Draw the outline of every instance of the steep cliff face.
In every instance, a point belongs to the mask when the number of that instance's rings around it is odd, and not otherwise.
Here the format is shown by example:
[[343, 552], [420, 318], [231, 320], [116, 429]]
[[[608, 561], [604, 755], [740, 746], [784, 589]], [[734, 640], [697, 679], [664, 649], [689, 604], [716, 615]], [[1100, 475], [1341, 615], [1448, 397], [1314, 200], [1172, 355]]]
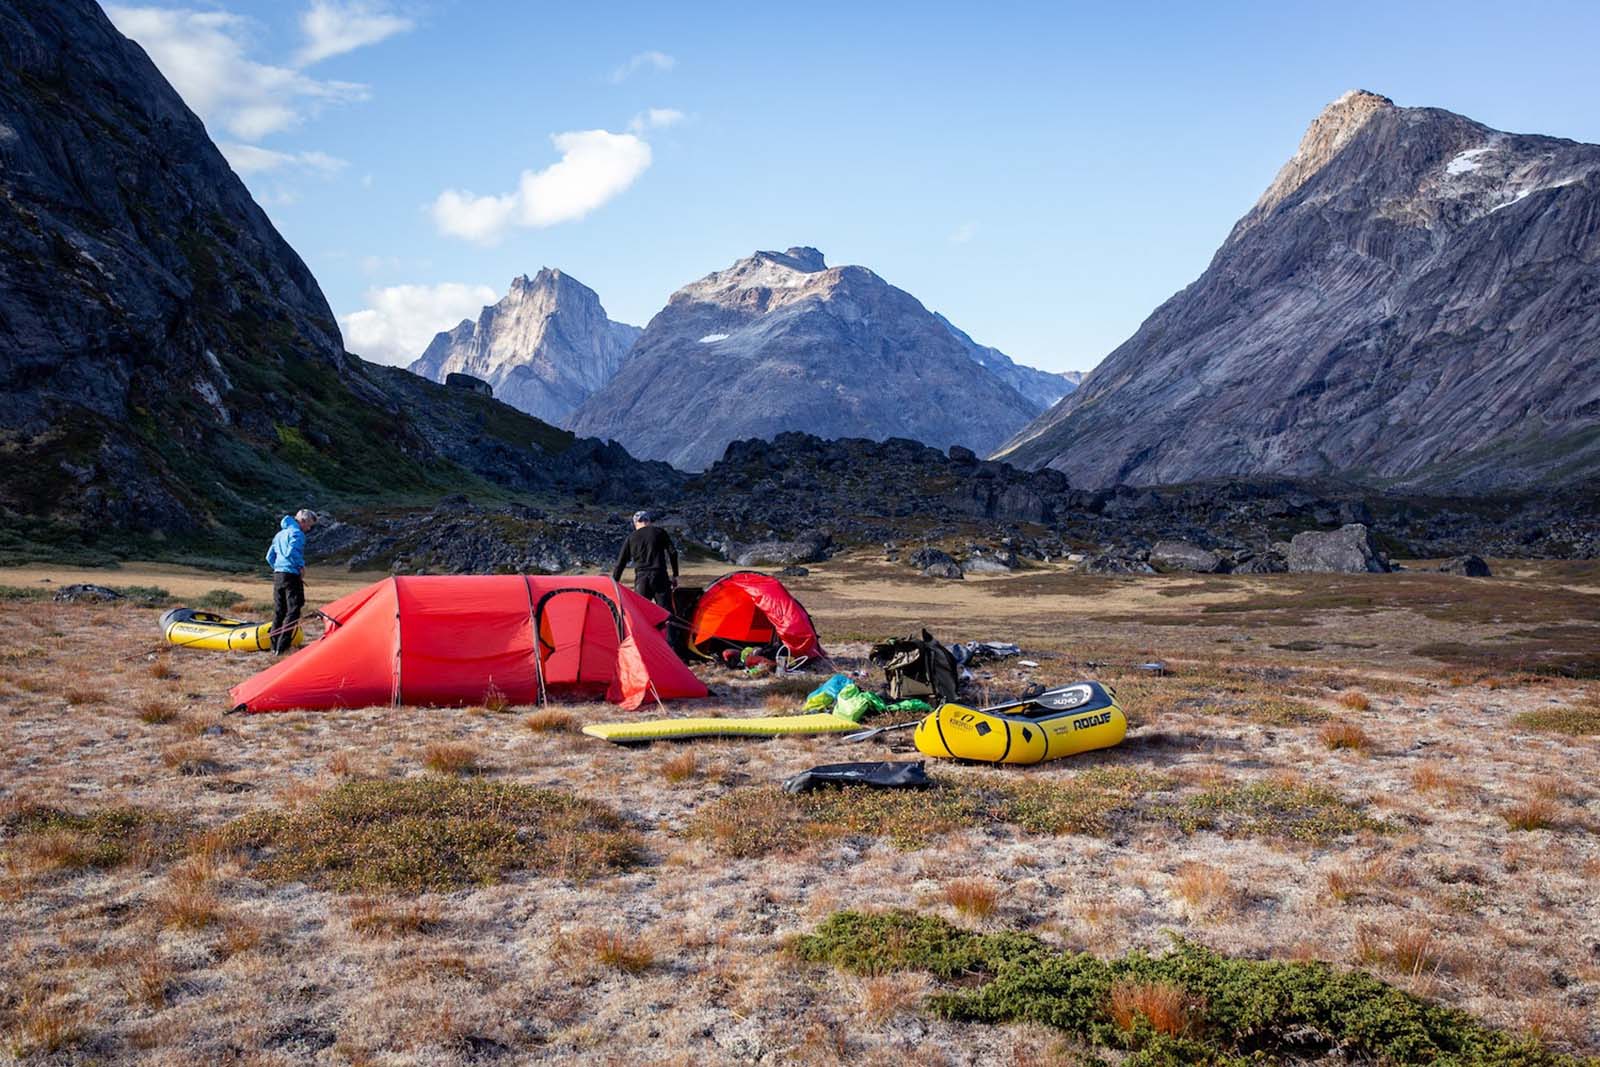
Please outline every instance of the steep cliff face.
[[1325, 109], [1254, 209], [1239, 221], [1203, 276], [1164, 304], [1065, 399], [997, 453], [1012, 462], [1058, 468], [1080, 485], [1174, 483], [1230, 475], [1343, 475], [1373, 484], [1465, 492], [1499, 491], [1592, 476], [1600, 445], [1600, 147], [1553, 138], [1502, 133], [1445, 110], [1399, 107], [1373, 93], [1351, 92]]
[[1023, 426], [1037, 409], [1011, 387], [976, 364], [961, 341], [913, 297], [860, 266], [828, 267], [816, 248], [792, 248], [783, 253], [762, 251], [680, 289], [649, 323], [617, 377], [582, 405], [570, 425], [578, 433], [620, 440], [632, 453], [694, 471], [715, 462], [730, 441], [801, 429], [822, 437], [907, 437], [940, 447], [958, 444], [986, 451]]
[[222, 542], [296, 504], [486, 485], [541, 488], [582, 477], [553, 458], [572, 450], [572, 437], [484, 398], [419, 382], [425, 397], [345, 352], [332, 313], [304, 263], [280, 237], [189, 111], [140, 48], [119, 34], [92, 0], [3, 0], [0, 11], [0, 551], [92, 543]]
[[581, 403], [615, 376], [641, 332], [640, 328], [609, 320], [596, 293], [560, 270], [544, 268], [531, 279], [524, 275], [513, 280], [505, 298], [483, 310], [477, 320], [465, 320], [452, 330], [439, 333], [409, 370], [432, 380], [443, 381], [449, 372], [466, 373], [490, 383], [497, 398], [527, 413], [562, 426]]

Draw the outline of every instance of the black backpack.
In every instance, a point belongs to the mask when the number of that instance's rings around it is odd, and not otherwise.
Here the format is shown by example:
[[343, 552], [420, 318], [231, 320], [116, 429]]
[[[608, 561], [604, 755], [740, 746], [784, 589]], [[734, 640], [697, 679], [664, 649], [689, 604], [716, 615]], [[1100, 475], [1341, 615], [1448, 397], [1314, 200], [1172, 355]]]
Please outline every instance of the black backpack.
[[942, 702], [956, 699], [959, 683], [958, 667], [952, 654], [924, 628], [919, 636], [914, 634], [905, 638], [887, 641], [873, 646], [869, 655], [870, 661], [884, 669], [888, 698], [893, 701], [917, 697], [935, 697]]

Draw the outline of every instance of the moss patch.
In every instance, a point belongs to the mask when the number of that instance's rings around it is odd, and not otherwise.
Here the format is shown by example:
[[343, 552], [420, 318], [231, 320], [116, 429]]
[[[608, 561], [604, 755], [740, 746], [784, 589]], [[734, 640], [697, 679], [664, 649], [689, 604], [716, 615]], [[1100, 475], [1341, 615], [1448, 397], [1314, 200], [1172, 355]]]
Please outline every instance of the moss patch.
[[429, 779], [346, 782], [299, 809], [250, 814], [222, 828], [221, 843], [249, 858], [258, 876], [271, 881], [299, 882], [343, 892], [372, 891], [422, 892], [493, 883], [513, 870], [530, 870], [580, 879], [631, 866], [639, 857], [639, 839], [609, 807], [561, 791], [471, 779]]
[[1393, 827], [1370, 816], [1326, 787], [1270, 781], [1242, 784], [1230, 784], [1203, 791], [1176, 804], [1157, 808], [1155, 814], [1186, 832], [1215, 831], [1231, 836], [1276, 837], [1318, 843], [1363, 832], [1387, 832]]
[[121, 806], [74, 812], [47, 806], [27, 804], [13, 806], [0, 817], [0, 825], [7, 830], [7, 850], [30, 860], [37, 868], [72, 871], [103, 870], [174, 855], [182, 830], [174, 819], [140, 808]]
[[1571, 736], [1600, 736], [1600, 700], [1583, 705], [1545, 708], [1517, 715], [1514, 721], [1518, 725], [1528, 729], [1565, 734]]
[[[1341, 972], [1323, 963], [1263, 961], [1228, 957], [1181, 939], [1162, 957], [1135, 952], [1112, 960], [1054, 949], [1035, 937], [1012, 933], [975, 934], [936, 918], [902, 912], [874, 915], [843, 911], [790, 945], [796, 957], [864, 975], [914, 970], [971, 988], [946, 988], [928, 999], [928, 1009], [951, 1020], [996, 1023], [1030, 1021], [1063, 1030], [1093, 1045], [1131, 1053], [1122, 1063], [1136, 1067], [1175, 1067], [1182, 1064], [1228, 1065], [1310, 1060], [1336, 1052], [1342, 1059], [1398, 1065], [1449, 1064], [1467, 1067], [1514, 1064], [1529, 1067], [1573, 1067], [1590, 1062], [1555, 1054], [1535, 1041], [1490, 1028], [1467, 1013], [1422, 1000], [1363, 972]], [[1172, 1033], [1152, 1014], [1117, 1009], [1117, 989], [1177, 989], [1194, 1024]]]
[[904, 850], [923, 848], [941, 835], [973, 827], [1010, 825], [1035, 835], [1076, 834], [1103, 836], [1147, 826], [1161, 826], [1184, 833], [1214, 831], [1227, 834], [1321, 842], [1364, 831], [1382, 832], [1390, 828], [1325, 788], [1270, 782], [1225, 785], [1198, 793], [1179, 794], [1172, 779], [1142, 767], [1110, 766], [1089, 769], [1068, 777], [997, 778], [970, 774], [946, 776], [930, 790], [882, 791], [850, 786], [793, 795], [771, 786], [740, 788], [701, 808], [689, 822], [688, 835], [710, 842], [723, 855], [743, 857], [799, 851], [809, 846], [852, 836], [882, 837]]

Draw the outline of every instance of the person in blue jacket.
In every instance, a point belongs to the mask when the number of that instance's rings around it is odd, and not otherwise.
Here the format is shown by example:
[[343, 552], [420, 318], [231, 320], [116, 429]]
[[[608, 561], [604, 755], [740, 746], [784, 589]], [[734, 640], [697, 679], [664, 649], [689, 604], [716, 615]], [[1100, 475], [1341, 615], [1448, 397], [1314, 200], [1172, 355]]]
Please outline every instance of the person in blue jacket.
[[274, 615], [271, 631], [272, 651], [280, 656], [291, 650], [305, 600], [303, 577], [306, 533], [316, 525], [319, 517], [311, 509], [301, 509], [293, 516], [284, 516], [266, 555], [266, 560], [273, 569]]

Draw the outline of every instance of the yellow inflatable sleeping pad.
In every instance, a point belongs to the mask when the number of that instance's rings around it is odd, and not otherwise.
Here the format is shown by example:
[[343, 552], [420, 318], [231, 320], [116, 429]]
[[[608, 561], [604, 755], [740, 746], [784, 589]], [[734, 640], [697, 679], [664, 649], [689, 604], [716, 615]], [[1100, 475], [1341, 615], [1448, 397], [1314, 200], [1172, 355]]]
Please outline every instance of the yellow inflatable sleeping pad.
[[779, 736], [854, 732], [862, 729], [861, 724], [829, 712], [811, 714], [741, 718], [695, 717], [595, 724], [583, 727], [582, 732], [586, 735], [618, 743], [687, 738], [725, 736]]

